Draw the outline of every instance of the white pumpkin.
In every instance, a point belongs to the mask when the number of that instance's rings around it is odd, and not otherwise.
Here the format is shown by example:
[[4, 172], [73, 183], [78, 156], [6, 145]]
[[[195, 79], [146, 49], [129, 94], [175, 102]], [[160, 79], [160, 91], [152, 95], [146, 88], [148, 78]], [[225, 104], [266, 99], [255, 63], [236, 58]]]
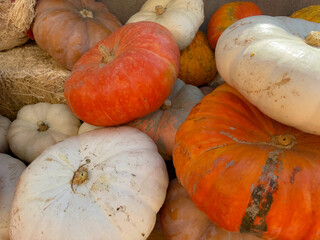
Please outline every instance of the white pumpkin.
[[[320, 99], [320, 48], [313, 46], [315, 40], [310, 41], [311, 35], [305, 41], [305, 39], [311, 31], [320, 31], [320, 24], [304, 20], [287, 17], [254, 16], [239, 20], [227, 28], [219, 38], [216, 49], [216, 56], [217, 68], [223, 79], [229, 84], [236, 89], [248, 100], [268, 116], [280, 122], [309, 133], [320, 134], [320, 113], [319, 109]], [[318, 42], [320, 47], [320, 38], [318, 35]]]
[[[0, 116], [0, 153], [7, 153], [9, 149], [9, 147], [7, 139], [7, 134], [9, 127], [9, 126], [11, 123], [11, 121], [7, 118], [1, 115]], [[1, 240], [1, 237], [0, 239]]]
[[147, 0], [142, 6], [140, 10], [135, 14], [128, 19], [127, 23], [142, 21], [152, 21], [160, 24], [167, 28], [173, 35], [178, 45], [180, 50], [186, 48], [192, 41], [204, 20], [204, 5], [203, 0]]
[[121, 126], [123, 127], [111, 127], [99, 129], [69, 138], [47, 149], [29, 165], [22, 175], [17, 187], [11, 210], [10, 221], [10, 238], [16, 240], [90, 240], [145, 240], [153, 229], [156, 219], [156, 215], [164, 201], [168, 184], [168, 175], [165, 163], [158, 151], [155, 143], [144, 133], [132, 127]]
[[63, 104], [52, 104], [43, 102], [41, 103], [26, 105], [20, 109], [15, 120], [11, 123], [7, 134], [7, 138], [11, 151], [20, 159], [30, 163], [44, 150], [48, 147], [57, 143], [73, 135], [77, 135], [81, 122], [69, 109], [67, 105]]
[[90, 131], [97, 129], [103, 128], [105, 127], [96, 126], [89, 124], [85, 122], [83, 122], [80, 126], [79, 131], [78, 129], [78, 134], [80, 134]]
[[25, 170], [26, 166], [23, 162], [18, 159], [14, 158], [8, 154], [0, 153], [0, 240], [9, 240], [9, 221], [10, 211], [12, 203], [14, 196], [14, 190], [17, 182], [21, 174]]

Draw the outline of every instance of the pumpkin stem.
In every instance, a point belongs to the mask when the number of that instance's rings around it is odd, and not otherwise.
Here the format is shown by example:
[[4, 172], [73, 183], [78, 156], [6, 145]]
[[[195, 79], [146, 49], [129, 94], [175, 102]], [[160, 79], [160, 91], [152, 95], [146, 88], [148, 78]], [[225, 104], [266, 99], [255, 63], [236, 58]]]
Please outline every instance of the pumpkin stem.
[[305, 39], [305, 42], [309, 45], [315, 47], [320, 47], [320, 32], [318, 31], [311, 31], [307, 36]]
[[162, 109], [160, 110], [166, 110], [171, 108], [172, 104], [171, 100], [168, 99], [166, 100], [165, 101], [160, 108]]
[[84, 9], [80, 11], [81, 16], [84, 18], [93, 18], [93, 12], [89, 10], [85, 9]]
[[87, 159], [85, 164], [81, 165], [74, 173], [73, 177], [71, 181], [71, 187], [74, 193], [74, 189], [73, 186], [76, 185], [78, 185], [77, 186], [81, 184], [86, 180], [87, 180], [88, 176], [88, 170], [85, 165], [89, 163], [90, 161], [91, 160]]
[[99, 50], [102, 56], [101, 62], [103, 63], [107, 63], [113, 60], [114, 56], [112, 55], [110, 51], [104, 44], [100, 44], [98, 47]]
[[165, 8], [161, 5], [157, 5], [156, 7], [155, 5], [155, 10], [157, 15], [161, 15], [165, 12]]
[[284, 135], [280, 135], [272, 136], [271, 143], [273, 145], [280, 148], [291, 149], [294, 147], [297, 142], [294, 136], [290, 134], [282, 134]]
[[41, 120], [37, 122], [38, 128], [37, 130], [40, 132], [43, 132], [48, 130], [49, 128], [49, 126], [42, 121]]

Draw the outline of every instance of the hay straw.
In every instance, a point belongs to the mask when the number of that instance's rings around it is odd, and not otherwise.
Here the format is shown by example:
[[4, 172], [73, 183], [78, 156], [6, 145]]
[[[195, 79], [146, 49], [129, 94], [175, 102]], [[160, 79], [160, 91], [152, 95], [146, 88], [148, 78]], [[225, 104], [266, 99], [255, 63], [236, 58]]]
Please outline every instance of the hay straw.
[[39, 102], [60, 103], [65, 103], [64, 92], [64, 83], [66, 79], [70, 74], [70, 71], [62, 67], [47, 53], [41, 49], [33, 42], [9, 50], [0, 52], [0, 114], [12, 120], [16, 118], [17, 113], [22, 106]]
[[28, 41], [28, 37], [26, 36], [26, 32], [30, 27], [34, 17], [35, 13], [34, 7], [35, 7], [36, 0], [16, 0], [12, 4], [11, 0], [0, 0], [0, 51], [10, 49], [16, 46], [22, 45]]

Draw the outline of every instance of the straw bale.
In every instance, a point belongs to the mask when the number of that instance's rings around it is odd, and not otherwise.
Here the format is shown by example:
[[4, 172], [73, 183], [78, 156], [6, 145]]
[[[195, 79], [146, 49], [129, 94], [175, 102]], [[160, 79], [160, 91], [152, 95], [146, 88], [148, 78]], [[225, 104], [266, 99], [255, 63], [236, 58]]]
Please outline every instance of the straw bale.
[[12, 120], [16, 118], [17, 113], [22, 106], [39, 102], [60, 103], [65, 103], [64, 92], [64, 82], [71, 72], [68, 70], [60, 66], [48, 53], [41, 49], [33, 42], [29, 42], [22, 46], [14, 48], [10, 50], [0, 52], [0, 114]]
[[27, 42], [29, 38], [26, 35], [27, 30], [29, 29], [33, 20], [35, 13], [34, 7], [35, 9], [36, 0], [16, 0], [12, 2], [11, 0], [0, 0], [0, 51], [7, 50], [12, 48], [16, 46], [19, 46]]

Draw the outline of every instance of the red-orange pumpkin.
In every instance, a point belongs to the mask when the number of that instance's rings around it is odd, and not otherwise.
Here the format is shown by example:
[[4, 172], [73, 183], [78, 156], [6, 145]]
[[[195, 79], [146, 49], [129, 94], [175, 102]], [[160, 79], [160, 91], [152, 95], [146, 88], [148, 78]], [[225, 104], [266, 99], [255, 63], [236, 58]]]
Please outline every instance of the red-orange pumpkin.
[[118, 29], [105, 39], [92, 48], [78, 60], [73, 69], [70, 77], [66, 80], [65, 87], [65, 97], [68, 105], [73, 113], [86, 123], [97, 126], [111, 126], [125, 123], [144, 116], [158, 109], [167, 98], [171, 91], [177, 78], [179, 71], [180, 51], [171, 33], [164, 27], [157, 23], [144, 21], [135, 23], [127, 24]]
[[33, 36], [38, 46], [46, 51], [59, 63], [64, 67], [70, 70], [78, 59], [93, 46], [105, 38], [121, 26], [120, 22], [108, 9], [103, 3], [97, 2], [94, 0], [41, 0], [36, 2], [36, 13], [32, 29]]
[[215, 49], [218, 40], [223, 31], [232, 24], [238, 20], [247, 17], [257, 15], [262, 15], [262, 11], [257, 5], [252, 2], [232, 2], [224, 4], [219, 8], [218, 8], [210, 18], [207, 28], [207, 35], [209, 43], [212, 49]]
[[162, 231], [166, 240], [257, 240], [260, 239], [252, 235], [225, 231], [217, 226], [202, 212], [197, 208], [188, 195], [186, 191], [176, 179], [170, 180], [165, 202], [160, 211], [160, 220]]
[[211, 220], [223, 229], [245, 233], [254, 233], [268, 239], [286, 240], [290, 239], [301, 240], [311, 240], [320, 239], [320, 136], [305, 133], [277, 122], [263, 114], [234, 89], [227, 84], [223, 84], [207, 95], [192, 109], [186, 121], [181, 125], [177, 132], [173, 160], [177, 176], [181, 183], [186, 189], [195, 204], [208, 215]]

